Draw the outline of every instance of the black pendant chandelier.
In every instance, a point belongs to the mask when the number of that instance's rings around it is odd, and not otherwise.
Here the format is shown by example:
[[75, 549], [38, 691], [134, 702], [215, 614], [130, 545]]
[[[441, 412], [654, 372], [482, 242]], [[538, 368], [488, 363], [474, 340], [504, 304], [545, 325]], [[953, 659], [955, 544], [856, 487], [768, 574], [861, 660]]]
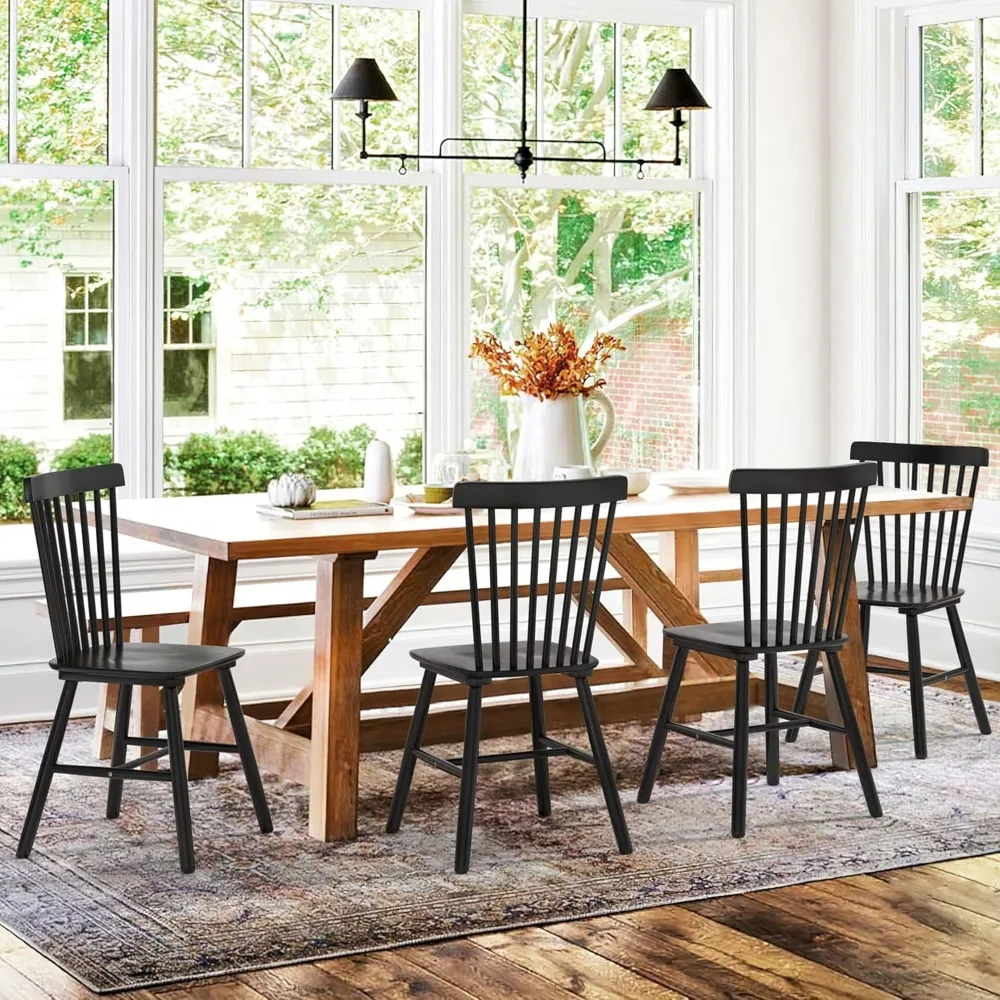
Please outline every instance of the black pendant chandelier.
[[[682, 111], [710, 108], [685, 68], [671, 68], [666, 71], [645, 108], [649, 111], [674, 111], [671, 123], [675, 130], [675, 157], [671, 160], [635, 157], [627, 159], [609, 157], [604, 143], [599, 140], [546, 140], [527, 137], [528, 0], [523, 0], [522, 25], [522, 59], [520, 144], [511, 154], [446, 153], [445, 148], [448, 143], [484, 142], [489, 143], [513, 143], [518, 140], [509, 138], [455, 137], [443, 139], [436, 154], [395, 152], [375, 153], [367, 150], [367, 121], [371, 116], [369, 102], [396, 101], [397, 97], [374, 58], [356, 58], [333, 93], [333, 100], [358, 101], [357, 117], [361, 120], [361, 159], [400, 160], [400, 174], [406, 174], [408, 161], [431, 160], [483, 160], [511, 162], [519, 171], [523, 182], [534, 163], [546, 162], [616, 164], [636, 166], [638, 179], [643, 179], [646, 165], [681, 165], [681, 130], [686, 124]], [[547, 156], [538, 151], [539, 147], [554, 143], [588, 148], [588, 152], [578, 156]]]

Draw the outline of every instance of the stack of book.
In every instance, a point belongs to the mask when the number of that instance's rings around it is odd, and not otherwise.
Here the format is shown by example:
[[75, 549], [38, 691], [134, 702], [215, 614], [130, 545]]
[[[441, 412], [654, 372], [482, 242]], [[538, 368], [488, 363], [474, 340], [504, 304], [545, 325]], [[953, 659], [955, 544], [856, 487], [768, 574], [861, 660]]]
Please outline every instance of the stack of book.
[[261, 504], [257, 506], [258, 512], [265, 515], [299, 520], [310, 519], [391, 514], [393, 509], [390, 504], [374, 502], [361, 499], [337, 499], [335, 500], [318, 500], [310, 506], [297, 508], [276, 506], [269, 504]]

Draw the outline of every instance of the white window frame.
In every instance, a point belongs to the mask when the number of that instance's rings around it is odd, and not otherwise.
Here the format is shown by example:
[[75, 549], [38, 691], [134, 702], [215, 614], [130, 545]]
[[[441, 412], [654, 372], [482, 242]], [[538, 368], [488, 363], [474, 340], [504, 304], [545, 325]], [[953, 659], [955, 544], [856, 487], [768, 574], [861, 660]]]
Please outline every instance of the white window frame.
[[[108, 165], [85, 166], [0, 163], [0, 179], [102, 180], [114, 183], [113, 260], [113, 308], [116, 330], [113, 355], [113, 425], [115, 456], [125, 467], [128, 496], [154, 496], [162, 491], [163, 400], [162, 341], [163, 293], [163, 186], [172, 180], [320, 184], [401, 184], [426, 190], [425, 297], [425, 456], [457, 446], [469, 427], [470, 390], [467, 270], [453, 267], [468, 254], [464, 222], [469, 188], [478, 178], [463, 174], [461, 164], [426, 162], [402, 178], [393, 170], [316, 170], [156, 166], [155, 140], [155, 0], [110, 0]], [[703, 465], [724, 467], [749, 456], [753, 429], [745, 417], [753, 366], [750, 309], [750, 170], [746, 153], [751, 128], [748, 77], [748, 0], [670, 0], [653, 6], [646, 0], [621, 0], [614, 10], [616, 22], [691, 26], [693, 73], [715, 107], [709, 112], [691, 115], [691, 177], [682, 179], [573, 177], [528, 178], [530, 185], [647, 190], [697, 191], [701, 197], [701, 457]], [[462, 0], [339, 0], [346, 4], [417, 9], [421, 13], [419, 101], [420, 151], [431, 151], [444, 137], [461, 134]], [[605, 21], [608, 8], [595, 0], [532, 0], [531, 16]], [[521, 14], [518, 0], [466, 0], [465, 10]], [[10, 55], [11, 151], [16, 151], [16, 46]], [[520, 183], [516, 176], [484, 175], [488, 185]], [[250, 0], [243, 0], [247, 30]], [[334, 0], [298, 0], [327, 5]]]
[[[882, 69], [892, 82], [884, 86], [880, 99], [903, 111], [879, 148], [891, 166], [890, 194], [879, 214], [892, 248], [891, 257], [882, 273], [893, 288], [892, 320], [883, 350], [889, 360], [883, 369], [884, 384], [890, 389], [891, 406], [880, 413], [880, 428], [895, 440], [921, 440], [923, 367], [920, 346], [922, 307], [919, 194], [950, 191], [1000, 191], [1000, 175], [986, 175], [979, 155], [979, 173], [952, 177], [923, 177], [922, 29], [928, 25], [970, 20], [975, 22], [974, 51], [980, 54], [982, 42], [981, 18], [1000, 16], [998, 0], [951, 0], [902, 5], [886, 0], [881, 11]], [[981, 95], [982, 91], [981, 59], [974, 62], [975, 109], [973, 133], [977, 151], [982, 149]], [[977, 521], [979, 527], [1000, 528], [1000, 500], [978, 500]]]
[[[447, 447], [458, 447], [472, 424], [472, 370], [465, 360], [471, 341], [471, 247], [469, 225], [472, 188], [504, 187], [538, 189], [696, 192], [698, 196], [698, 329], [700, 365], [698, 431], [701, 466], [726, 468], [749, 455], [752, 430], [746, 421], [737, 422], [737, 415], [745, 411], [750, 364], [744, 288], [738, 288], [737, 259], [747, 254], [739, 219], [737, 140], [733, 113], [742, 96], [740, 31], [745, 13], [742, 4], [696, 0], [668, 0], [653, 7], [642, 0], [621, 0], [609, 20], [607, 5], [599, 0], [533, 0], [528, 17], [683, 27], [691, 30], [691, 70], [715, 106], [711, 112], [690, 114], [690, 177], [680, 178], [647, 177], [640, 181], [624, 172], [614, 176], [531, 173], [523, 182], [512, 168], [510, 174], [462, 172], [460, 164], [446, 167], [460, 197], [447, 199], [445, 225], [463, 263], [460, 294], [447, 297], [453, 312], [444, 330], [444, 353], [463, 361], [448, 384], [462, 387], [443, 404], [449, 408], [440, 420], [450, 431]], [[457, 21], [452, 30], [453, 63], [462, 67], [462, 15], [488, 14], [520, 17], [521, 7], [517, 0], [467, 0], [450, 4]], [[461, 91], [452, 103], [449, 135], [461, 135]]]
[[[163, 449], [164, 439], [162, 317], [164, 313], [163, 284], [165, 269], [163, 219], [164, 185], [173, 181], [234, 183], [305, 184], [324, 186], [374, 184], [423, 188], [426, 194], [424, 263], [425, 287], [425, 455], [434, 453], [426, 445], [432, 438], [430, 400], [434, 394], [429, 387], [439, 384], [440, 375], [431, 368], [431, 318], [440, 314], [440, 255], [434, 252], [438, 227], [434, 221], [440, 216], [440, 178], [425, 170], [412, 170], [400, 177], [395, 167], [379, 170], [274, 168], [248, 166], [252, 161], [252, 132], [249, 43], [253, 0], [242, 0], [244, 37], [243, 64], [243, 167], [157, 166], [152, 98], [146, 109], [150, 137], [138, 154], [149, 180], [151, 198], [147, 218], [151, 232], [146, 236], [152, 252], [152, 285], [147, 300], [152, 305], [143, 321], [154, 347], [140, 362], [144, 376], [137, 384], [150, 386], [138, 404], [146, 413], [134, 415], [145, 424], [133, 444], [136, 463], [143, 473], [142, 496], [162, 495], [163, 485]], [[419, 127], [422, 146], [426, 141], [431, 88], [431, 68], [434, 64], [433, 32], [428, 30], [434, 0], [294, 0], [324, 6], [360, 6], [417, 10], [420, 15]], [[144, 77], [151, 80], [155, 63], [155, 36], [152, 17], [154, 0], [146, 0], [145, 25], [137, 28], [147, 41], [137, 47], [145, 59]], [[339, 150], [338, 115], [333, 116], [334, 151]], [[440, 438], [441, 430], [434, 427], [434, 434]]]

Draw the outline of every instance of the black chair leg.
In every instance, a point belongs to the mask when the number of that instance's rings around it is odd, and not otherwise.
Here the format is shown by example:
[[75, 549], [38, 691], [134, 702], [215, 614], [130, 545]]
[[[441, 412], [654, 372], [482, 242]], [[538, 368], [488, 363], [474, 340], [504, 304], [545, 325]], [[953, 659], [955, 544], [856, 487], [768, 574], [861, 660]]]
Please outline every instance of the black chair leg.
[[[779, 693], [778, 680], [778, 664], [776, 655], [766, 655], [765, 660], [765, 723], [770, 724], [777, 724], [780, 720], [777, 714]], [[766, 769], [768, 785], [775, 786], [780, 783], [780, 760], [779, 755], [780, 733], [777, 729], [766, 733]]]
[[181, 871], [185, 873], [193, 873], [195, 866], [191, 817], [179, 700], [177, 688], [164, 688], [167, 745], [169, 750], [170, 768]]
[[866, 671], [868, 666], [871, 613], [871, 605], [867, 604], [860, 604], [860, 620], [862, 635], [863, 648]]
[[828, 653], [829, 665], [835, 695], [839, 704], [849, 746], [852, 753], [870, 815], [874, 818], [881, 818], [882, 809], [853, 707], [843, 674], [838, 653]]
[[[798, 714], [805, 714], [808, 698], [818, 665], [819, 652], [815, 650], [808, 650], [793, 706], [793, 711]], [[800, 727], [787, 729], [785, 737], [786, 742], [792, 743], [796, 741]]]
[[26, 858], [30, 855], [38, 828], [44, 809], [51, 782], [62, 744], [77, 688], [77, 681], [65, 681], [63, 687], [53, 722], [48, 738], [16, 852], [17, 858]]
[[[542, 681], [539, 676], [531, 676], [529, 682], [533, 750], [542, 750], [541, 740], [546, 734]], [[537, 757], [534, 762], [535, 782], [538, 812], [541, 817], [549, 816], [551, 812], [549, 766], [547, 757]]]
[[482, 688], [479, 684], [469, 687], [467, 706], [465, 738], [463, 753], [458, 823], [455, 857], [455, 871], [458, 875], [467, 873], [470, 865], [478, 765], [482, 702]]
[[645, 803], [649, 801], [659, 770], [663, 751], [667, 736], [667, 727], [671, 721], [683, 676], [688, 652], [686, 648], [677, 647], [676, 649], [667, 684], [661, 704], [637, 798], [638, 803]]
[[[127, 750], [126, 740], [130, 725], [132, 690], [131, 685], [120, 685], [118, 703], [116, 713], [111, 755], [111, 766], [120, 766], [125, 762]], [[120, 814], [124, 780], [120, 778], [110, 778], [109, 784], [106, 815], [108, 819], [117, 819]]]
[[218, 673], [235, 740], [238, 747], [244, 773], [260, 829], [262, 833], [273, 833], [273, 825], [254, 751], [252, 746], [230, 667], [219, 668]]
[[409, 792], [416, 761], [414, 753], [420, 746], [436, 679], [436, 675], [430, 671], [425, 671], [405, 744], [400, 768], [386, 828], [386, 833], [396, 833], [400, 828]]
[[949, 605], [947, 609], [948, 618], [960, 663], [965, 671], [965, 678], [970, 698], [980, 731], [983, 735], [991, 733], [991, 726], [986, 708], [983, 700], [958, 610], [957, 605]]
[[612, 766], [607, 751], [588, 678], [580, 675], [576, 680], [577, 689], [594, 759], [619, 851], [623, 854], [631, 854], [633, 849]]
[[749, 709], [749, 662], [741, 659], [737, 663], [735, 703], [733, 770], [732, 777], [732, 820], [731, 833], [734, 838], [741, 838], [745, 835], [746, 823], [746, 810], [748, 775]]
[[907, 644], [909, 671], [911, 708], [915, 754], [918, 759], [925, 759], [927, 755], [927, 744], [923, 686], [923, 676], [919, 635], [918, 616], [912, 613], [906, 615]]

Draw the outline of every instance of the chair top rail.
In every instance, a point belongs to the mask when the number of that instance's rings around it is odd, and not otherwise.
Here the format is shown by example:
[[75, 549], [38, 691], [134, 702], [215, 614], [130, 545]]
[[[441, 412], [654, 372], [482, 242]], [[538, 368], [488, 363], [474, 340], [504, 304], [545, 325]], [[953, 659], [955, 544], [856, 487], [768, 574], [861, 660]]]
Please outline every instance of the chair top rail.
[[942, 466], [976, 466], [981, 467], [989, 465], [989, 451], [983, 447], [975, 446], [867, 441], [857, 441], [852, 444], [850, 455], [852, 459], [859, 461], [872, 461], [908, 463]]
[[107, 465], [43, 473], [26, 478], [24, 482], [25, 499], [28, 503], [123, 487], [125, 482], [123, 469], [120, 464], [114, 463]]
[[878, 469], [874, 463], [853, 463], [839, 466], [797, 469], [792, 468], [774, 469], [736, 469], [730, 474], [729, 491], [735, 494], [794, 494], [805, 495], [865, 488], [876, 484]]
[[627, 479], [623, 476], [611, 476], [580, 480], [560, 480], [533, 482], [469, 482], [456, 484], [452, 501], [455, 508], [473, 508], [521, 510], [582, 507], [625, 500], [627, 492]]

